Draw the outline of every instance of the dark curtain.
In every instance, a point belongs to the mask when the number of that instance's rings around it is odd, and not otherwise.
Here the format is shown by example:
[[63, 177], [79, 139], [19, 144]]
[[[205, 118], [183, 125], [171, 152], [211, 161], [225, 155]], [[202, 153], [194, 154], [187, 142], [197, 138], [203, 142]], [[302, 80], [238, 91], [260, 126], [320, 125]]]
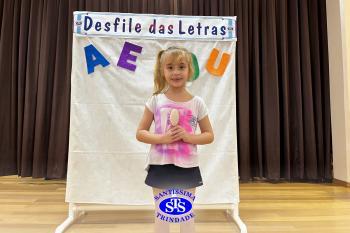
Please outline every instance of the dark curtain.
[[52, 178], [64, 178], [66, 174], [68, 150], [72, 24], [72, 13], [77, 10], [115, 12], [150, 13], [194, 15], [238, 16], [237, 71], [237, 106], [239, 165], [240, 177], [242, 181], [260, 178], [276, 181], [284, 180], [327, 181], [332, 180], [332, 164], [327, 36], [325, 0], [191, 0], [165, 0], [121, 1], [103, 0], [98, 1], [80, 0], [38, 0], [34, 1], [0, 0], [0, 170], [0, 175], [13, 175]]
[[238, 16], [237, 69], [237, 105], [239, 164], [240, 179], [243, 181], [258, 178], [265, 178], [272, 181], [286, 180], [291, 181], [331, 181], [333, 176], [332, 167], [332, 161], [329, 84], [326, 9], [326, 0], [262, 0], [204, 1], [192, 1], [190, 8], [185, 0], [180, 0], [180, 14], [206, 15], [234, 15]]

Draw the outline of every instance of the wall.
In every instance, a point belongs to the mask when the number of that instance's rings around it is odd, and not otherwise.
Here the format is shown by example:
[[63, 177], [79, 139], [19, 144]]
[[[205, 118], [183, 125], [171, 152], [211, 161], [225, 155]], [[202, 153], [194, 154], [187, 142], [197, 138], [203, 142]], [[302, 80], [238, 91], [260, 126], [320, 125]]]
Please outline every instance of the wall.
[[327, 8], [327, 16], [329, 61], [330, 83], [331, 107], [332, 130], [334, 179], [346, 182], [350, 185], [350, 101], [350, 82], [349, 78], [350, 70], [350, 1], [346, 0], [326, 0]]

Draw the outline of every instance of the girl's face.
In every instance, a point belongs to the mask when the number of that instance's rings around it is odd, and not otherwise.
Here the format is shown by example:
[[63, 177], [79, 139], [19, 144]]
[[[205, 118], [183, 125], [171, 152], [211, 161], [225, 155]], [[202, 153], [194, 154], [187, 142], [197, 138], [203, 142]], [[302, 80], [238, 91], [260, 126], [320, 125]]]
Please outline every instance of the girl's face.
[[188, 64], [184, 58], [176, 59], [174, 57], [168, 56], [164, 61], [163, 69], [164, 73], [164, 76], [169, 86], [175, 88], [181, 88], [185, 87], [189, 77], [189, 68]]

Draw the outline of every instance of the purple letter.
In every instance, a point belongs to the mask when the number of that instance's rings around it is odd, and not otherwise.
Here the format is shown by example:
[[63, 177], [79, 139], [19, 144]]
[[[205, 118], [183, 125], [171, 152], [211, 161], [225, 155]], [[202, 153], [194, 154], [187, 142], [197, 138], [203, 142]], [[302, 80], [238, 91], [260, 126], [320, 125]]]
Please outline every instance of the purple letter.
[[127, 69], [131, 71], [135, 71], [136, 67], [137, 66], [131, 63], [128, 63], [129, 60], [135, 62], [137, 58], [137, 57], [131, 54], [130, 51], [135, 51], [133, 52], [141, 53], [142, 49], [142, 47], [128, 42], [125, 42], [120, 56], [118, 61], [117, 66]]

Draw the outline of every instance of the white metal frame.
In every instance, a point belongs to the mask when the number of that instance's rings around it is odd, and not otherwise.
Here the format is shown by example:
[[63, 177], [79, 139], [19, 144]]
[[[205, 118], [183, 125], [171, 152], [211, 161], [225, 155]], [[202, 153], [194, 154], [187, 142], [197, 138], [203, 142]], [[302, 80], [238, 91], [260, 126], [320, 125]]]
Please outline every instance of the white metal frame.
[[[81, 217], [85, 215], [87, 211], [95, 210], [153, 210], [155, 206], [151, 205], [105, 205], [85, 204], [69, 203], [69, 211], [68, 218], [61, 224], [56, 228], [55, 233], [63, 233], [73, 224]], [[241, 233], [247, 233], [247, 227], [241, 219], [239, 215], [239, 209], [238, 204], [222, 204], [224, 205], [218, 204], [219, 205], [213, 204], [215, 205], [194, 205], [194, 209], [225, 209], [227, 214], [231, 215], [231, 216], [239, 228]]]
[[[154, 205], [105, 205], [85, 204], [69, 203], [69, 211], [67, 219], [61, 224], [56, 228], [55, 233], [62, 233], [64, 232], [81, 217], [85, 215], [86, 211], [93, 210], [154, 210]], [[239, 228], [241, 233], [247, 233], [247, 227], [241, 219], [239, 215], [239, 208], [238, 204], [228, 204], [198, 205], [194, 204], [194, 209], [222, 209], [226, 210], [226, 213], [230, 215], [233, 219]], [[178, 0], [173, 0], [174, 12], [176, 14], [178, 14]]]

